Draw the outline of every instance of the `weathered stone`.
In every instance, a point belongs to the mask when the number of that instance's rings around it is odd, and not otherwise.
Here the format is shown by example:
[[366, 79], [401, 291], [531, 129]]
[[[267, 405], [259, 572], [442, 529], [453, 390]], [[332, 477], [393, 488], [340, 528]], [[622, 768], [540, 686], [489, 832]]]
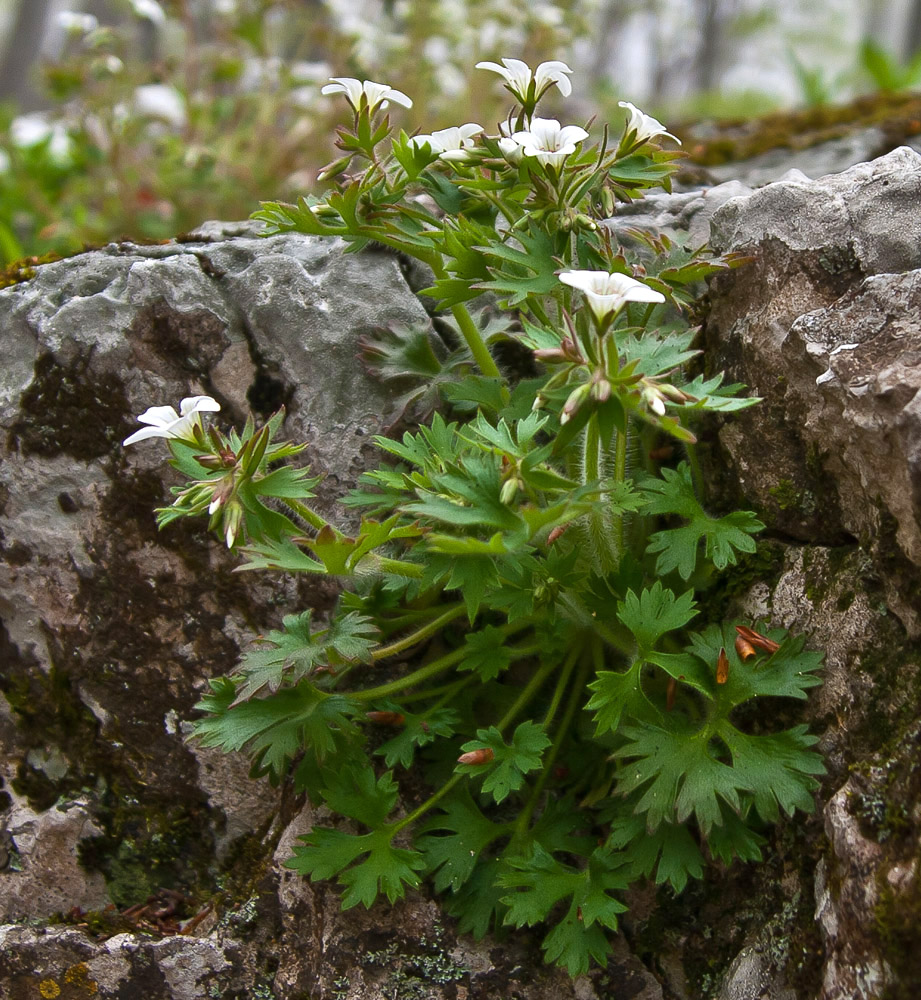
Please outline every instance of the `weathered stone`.
[[[109, 898], [121, 906], [142, 900], [164, 880], [200, 884], [237, 839], [264, 827], [277, 805], [277, 795], [247, 779], [248, 763], [188, 745], [180, 727], [210, 676], [225, 674], [254, 632], [277, 622], [280, 609], [328, 607], [335, 593], [329, 584], [237, 577], [227, 554], [179, 524], [158, 535], [152, 515], [171, 480], [161, 441], [123, 449], [119, 442], [136, 427], [134, 413], [201, 391], [222, 402], [221, 420], [239, 424], [251, 409], [264, 416], [285, 403], [289, 435], [311, 442], [311, 459], [329, 475], [325, 502], [354, 480], [372, 455], [370, 435], [384, 428], [390, 398], [355, 359], [358, 336], [380, 324], [429, 322], [391, 254], [343, 255], [336, 243], [296, 235], [135, 247], [115, 246], [40, 268], [34, 280], [0, 292], [0, 337], [6, 362], [0, 371], [0, 553], [0, 652], [3, 690], [11, 707], [0, 730], [3, 779], [19, 793], [5, 819], [25, 870], [0, 873], [0, 918], [43, 917], [75, 907], [98, 908]], [[153, 843], [162, 841], [160, 868], [145, 859]], [[95, 871], [79, 876], [78, 843], [82, 858]], [[78, 793], [82, 805], [62, 811]], [[31, 852], [30, 830], [40, 834]]]
[[[921, 193], [921, 155], [903, 148], [877, 160], [821, 180], [776, 183], [725, 205], [713, 216], [714, 245], [721, 250], [743, 250], [757, 257], [753, 264], [719, 277], [712, 290], [713, 306], [707, 325], [709, 363], [748, 385], [766, 401], [725, 427], [720, 437], [743, 489], [776, 530], [805, 541], [835, 543], [857, 539], [869, 545], [879, 559], [899, 553], [915, 566], [920, 565], [918, 432], [915, 393], [921, 386], [921, 370], [916, 367], [921, 340], [911, 321], [917, 301], [916, 278], [910, 272], [921, 266], [921, 220], [914, 208]], [[916, 601], [903, 585], [905, 575], [894, 572], [888, 598], [913, 635], [921, 630]]]

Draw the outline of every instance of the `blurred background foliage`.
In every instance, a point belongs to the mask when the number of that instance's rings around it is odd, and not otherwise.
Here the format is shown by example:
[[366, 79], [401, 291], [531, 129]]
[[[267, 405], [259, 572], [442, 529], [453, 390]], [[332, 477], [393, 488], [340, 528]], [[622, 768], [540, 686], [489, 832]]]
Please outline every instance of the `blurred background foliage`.
[[289, 199], [313, 189], [318, 168], [333, 157], [332, 135], [345, 110], [341, 100], [320, 97], [320, 87], [330, 75], [376, 79], [404, 91], [416, 100], [413, 109], [391, 108], [400, 126], [427, 131], [472, 120], [490, 128], [504, 115], [505, 95], [494, 75], [472, 69], [478, 60], [515, 56], [531, 62], [561, 58], [573, 68], [574, 96], [543, 108], [573, 121], [623, 119], [617, 100], [632, 100], [679, 132], [694, 120], [745, 119], [780, 108], [822, 109], [865, 93], [905, 94], [921, 83], [921, 0], [546, 0], [0, 0], [0, 264], [49, 253], [63, 254], [122, 238], [158, 241], [212, 218], [245, 219], [261, 199]]

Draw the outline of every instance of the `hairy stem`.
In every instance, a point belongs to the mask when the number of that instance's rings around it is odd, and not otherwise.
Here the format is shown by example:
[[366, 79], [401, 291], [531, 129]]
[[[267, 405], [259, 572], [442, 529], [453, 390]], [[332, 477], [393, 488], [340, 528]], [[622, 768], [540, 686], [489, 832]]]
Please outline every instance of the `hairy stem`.
[[466, 606], [463, 602], [459, 603], [449, 608], [441, 615], [407, 636], [387, 646], [380, 647], [372, 653], [372, 660], [380, 660], [404, 651], [436, 632], [445, 625], [465, 612]]
[[452, 307], [452, 313], [460, 328], [463, 337], [482, 373], [487, 376], [500, 377], [500, 372], [486, 345], [481, 336], [477, 327], [465, 305], [458, 303]]

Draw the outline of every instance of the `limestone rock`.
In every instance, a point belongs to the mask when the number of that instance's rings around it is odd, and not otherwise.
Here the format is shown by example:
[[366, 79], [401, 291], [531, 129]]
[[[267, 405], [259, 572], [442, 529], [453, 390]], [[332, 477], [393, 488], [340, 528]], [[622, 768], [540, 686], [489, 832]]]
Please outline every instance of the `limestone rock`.
[[228, 554], [182, 524], [158, 534], [152, 509], [166, 500], [171, 479], [162, 442], [149, 441], [125, 450], [120, 443], [145, 408], [204, 391], [222, 402], [221, 420], [239, 425], [251, 409], [264, 417], [284, 403], [290, 436], [311, 442], [311, 461], [327, 474], [326, 502], [357, 477], [375, 452], [369, 436], [384, 429], [390, 398], [355, 359], [357, 338], [380, 324], [429, 322], [391, 254], [344, 255], [334, 242], [299, 236], [225, 238], [225, 226], [212, 233], [221, 238], [148, 247], [114, 246], [39, 268], [34, 280], [0, 291], [0, 426], [0, 657], [7, 710], [0, 718], [0, 779], [15, 792], [0, 817], [25, 868], [0, 871], [0, 918], [47, 917], [56, 911], [132, 903], [171, 878], [200, 885], [237, 841], [265, 827], [278, 802], [268, 785], [249, 781], [247, 762], [187, 745], [182, 726], [210, 677], [227, 673], [252, 634], [278, 622], [281, 612], [311, 606], [322, 612], [335, 596], [330, 584], [240, 578]]
[[[818, 181], [796, 180], [773, 184], [724, 205], [713, 217], [713, 240], [717, 250], [743, 250], [756, 256], [753, 264], [720, 276], [711, 289], [713, 308], [707, 323], [708, 364], [749, 385], [765, 402], [727, 425], [720, 436], [744, 491], [776, 530], [803, 541], [835, 543], [857, 538], [881, 559], [903, 558], [915, 568], [921, 565], [919, 433], [916, 394], [921, 385], [917, 361], [921, 337], [912, 318], [917, 307], [917, 268], [921, 267], [921, 222], [915, 209], [921, 190], [921, 155], [904, 147], [875, 161]], [[892, 605], [914, 636], [921, 628], [917, 606], [901, 585], [904, 574], [892, 571], [889, 592]]]

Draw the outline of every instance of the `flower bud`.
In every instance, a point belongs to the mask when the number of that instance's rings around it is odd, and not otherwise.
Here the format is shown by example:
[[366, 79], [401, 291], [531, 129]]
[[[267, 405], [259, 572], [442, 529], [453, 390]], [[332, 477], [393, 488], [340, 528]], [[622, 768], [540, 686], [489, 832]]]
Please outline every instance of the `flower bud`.
[[520, 485], [517, 477], [511, 477], [503, 483], [500, 493], [500, 501], [504, 504], [511, 504], [517, 493]]
[[464, 753], [458, 757], [457, 762], [458, 764], [475, 766], [489, 763], [494, 760], [494, 751], [488, 747]]
[[564, 405], [560, 420], [561, 424], [565, 424], [576, 414], [591, 392], [591, 383], [583, 383], [573, 390]]
[[604, 403], [610, 398], [612, 390], [610, 382], [605, 378], [602, 377], [592, 381], [591, 398], [600, 403]]

